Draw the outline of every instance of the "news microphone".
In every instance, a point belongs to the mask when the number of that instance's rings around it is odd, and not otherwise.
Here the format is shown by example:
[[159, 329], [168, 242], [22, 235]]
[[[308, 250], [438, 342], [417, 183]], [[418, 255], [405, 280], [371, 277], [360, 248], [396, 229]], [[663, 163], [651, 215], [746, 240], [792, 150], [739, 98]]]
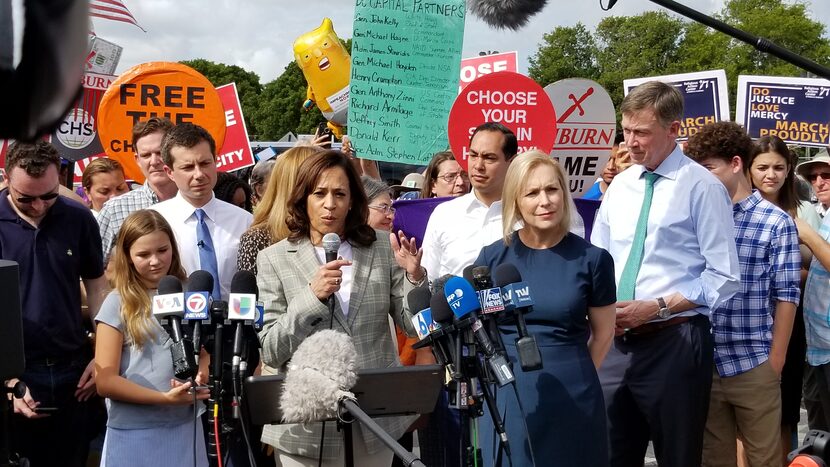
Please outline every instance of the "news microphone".
[[323, 236], [322, 240], [322, 244], [325, 254], [325, 262], [328, 263], [337, 259], [339, 248], [341, 244], [341, 240], [339, 236], [335, 233], [328, 233]]
[[[418, 332], [419, 342], [412, 345], [412, 349], [418, 349], [423, 347], [430, 346], [436, 359], [437, 365], [453, 367], [453, 357], [448, 344], [447, 334], [451, 328], [436, 325], [431, 308], [431, 299], [437, 296], [440, 301], [444, 301], [441, 295], [433, 296], [427, 287], [423, 286], [411, 290], [407, 296], [407, 301], [410, 309], [421, 309], [412, 318], [413, 325]], [[451, 323], [452, 315], [448, 308], [446, 313]]]
[[245, 270], [241, 270], [236, 272], [232, 278], [229, 297], [228, 319], [236, 322], [236, 326], [233, 347], [233, 369], [238, 368], [239, 362], [241, 357], [243, 340], [243, 324], [252, 324], [256, 317], [256, 306], [258, 293], [258, 289], [255, 276], [252, 272]]
[[195, 355], [199, 353], [201, 337], [201, 323], [210, 319], [209, 313], [210, 301], [214, 281], [213, 277], [209, 272], [202, 270], [197, 270], [190, 275], [187, 281], [186, 290], [184, 295], [185, 305], [184, 320], [192, 322], [193, 330], [192, 337]]
[[344, 398], [354, 399], [354, 394], [349, 391], [357, 382], [356, 368], [357, 354], [351, 338], [344, 333], [332, 330], [321, 330], [306, 338], [297, 348], [289, 362], [281, 396], [279, 401], [284, 423], [308, 423], [334, 418], [338, 415], [339, 401]]
[[496, 351], [487, 333], [477, 315], [481, 310], [478, 298], [472, 285], [464, 279], [459, 277], [453, 277], [447, 281], [444, 287], [444, 293], [447, 302], [457, 321], [457, 327], [463, 327], [470, 326], [478, 344], [481, 348], [499, 386], [503, 386], [514, 381], [514, 376], [506, 358]]
[[471, 13], [484, 21], [491, 26], [501, 29], [507, 28], [516, 30], [525, 25], [529, 19], [543, 9], [546, 4], [546, 0], [467, 0], [468, 9]]
[[163, 319], [170, 322], [172, 337], [172, 344], [170, 348], [175, 378], [186, 379], [195, 377], [197, 369], [194, 358], [194, 349], [192, 341], [182, 337], [181, 320], [184, 313], [184, 296], [181, 281], [174, 276], [169, 275], [162, 278], [158, 287], [158, 294], [153, 297], [153, 314], [161, 323]]
[[513, 309], [516, 319], [518, 336], [515, 340], [519, 361], [523, 371], [533, 371], [541, 369], [543, 365], [541, 354], [534, 336], [529, 334], [523, 313], [529, 312], [534, 304], [529, 287], [522, 279], [521, 275], [517, 268], [511, 263], [503, 263], [496, 267], [494, 275], [496, 282], [501, 288], [506, 306]]

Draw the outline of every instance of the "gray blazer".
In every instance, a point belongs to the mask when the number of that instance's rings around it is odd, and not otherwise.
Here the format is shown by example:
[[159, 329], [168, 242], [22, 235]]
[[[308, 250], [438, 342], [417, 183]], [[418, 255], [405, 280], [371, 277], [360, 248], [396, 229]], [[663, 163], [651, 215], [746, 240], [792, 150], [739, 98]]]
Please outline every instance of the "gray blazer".
[[[319, 330], [328, 329], [330, 314], [326, 304], [317, 299], [308, 285], [321, 264], [312, 244], [307, 238], [294, 243], [286, 239], [261, 251], [257, 258], [259, 297], [264, 303], [264, 326], [259, 335], [262, 346], [262, 362], [269, 367], [283, 373], [293, 353], [304, 339]], [[396, 264], [387, 233], [377, 231], [377, 240], [369, 247], [353, 247], [353, 277], [348, 317], [342, 312], [338, 301], [334, 312], [333, 329], [343, 332], [351, 337], [357, 350], [359, 368], [379, 368], [400, 366], [396, 345], [392, 340], [387, 316], [391, 315], [396, 323], [410, 335], [415, 334], [403, 297], [414, 287], [405, 277], [404, 271]], [[313, 424], [273, 425], [264, 427], [262, 441], [290, 454], [315, 458], [319, 455], [322, 423]], [[325, 424], [323, 455], [327, 460], [339, 456], [342, 436], [331, 421]], [[399, 438], [416, 417], [384, 417], [375, 420], [395, 439]], [[378, 452], [383, 446], [382, 442], [367, 430], [362, 431], [368, 453]]]

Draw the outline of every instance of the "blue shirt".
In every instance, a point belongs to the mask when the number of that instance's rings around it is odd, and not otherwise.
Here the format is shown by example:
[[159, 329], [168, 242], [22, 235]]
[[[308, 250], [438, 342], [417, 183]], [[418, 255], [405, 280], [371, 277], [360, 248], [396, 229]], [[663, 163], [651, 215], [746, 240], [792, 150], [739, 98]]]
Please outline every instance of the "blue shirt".
[[20, 217], [11, 205], [8, 196], [8, 189], [0, 190], [0, 258], [18, 262], [19, 267], [25, 355], [28, 360], [63, 357], [70, 353], [80, 351], [87, 343], [86, 332], [83, 324], [81, 311], [80, 278], [93, 279], [103, 275], [102, 252], [98, 226], [89, 209], [60, 195], [36, 228]]
[[733, 206], [736, 244], [741, 273], [741, 290], [723, 306], [713, 310], [711, 315], [715, 345], [715, 363], [721, 377], [734, 376], [753, 369], [768, 359], [771, 346], [774, 313], [777, 302], [789, 302], [797, 305], [800, 297], [800, 275], [801, 263], [797, 232], [794, 222], [789, 215], [761, 197], [757, 189], [748, 197]]
[[[707, 170], [684, 155], [678, 145], [654, 171], [660, 176], [655, 183], [644, 248], [644, 256], [635, 286], [635, 300], [650, 300], [676, 292], [699, 306], [689, 311], [672, 316], [693, 316], [695, 312], [708, 316], [711, 309], [721, 305], [739, 290], [739, 272], [730, 199], [723, 184]], [[615, 177], [606, 192], [596, 218], [591, 237], [592, 243], [609, 251], [614, 260], [616, 279], [618, 283], [630, 251], [645, 192], [644, 165], [633, 165]]]
[[582, 197], [582, 199], [601, 200], [603, 193], [601, 190], [601, 179], [598, 179], [589, 189]]
[[[830, 363], [830, 272], [814, 257], [811, 263], [805, 289], [803, 305], [807, 343], [807, 360], [810, 365], [817, 366]], [[826, 241], [830, 241], [830, 216], [825, 216], [819, 231], [820, 236]]]

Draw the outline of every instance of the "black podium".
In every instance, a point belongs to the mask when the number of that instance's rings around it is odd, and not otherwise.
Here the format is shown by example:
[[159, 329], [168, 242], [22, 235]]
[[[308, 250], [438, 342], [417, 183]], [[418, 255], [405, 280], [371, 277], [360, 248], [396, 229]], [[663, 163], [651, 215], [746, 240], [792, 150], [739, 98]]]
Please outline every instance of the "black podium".
[[[351, 389], [357, 401], [343, 401], [340, 405], [341, 416], [350, 415], [384, 442], [407, 465], [423, 465], [420, 461], [402, 447], [376, 424], [370, 417], [413, 415], [430, 413], [434, 408], [444, 381], [445, 368], [438, 365], [414, 366], [359, 370], [357, 384]], [[282, 423], [282, 412], [279, 406], [279, 402], [285, 377], [284, 375], [248, 377], [245, 382], [245, 392], [248, 404], [251, 423], [265, 425]], [[346, 466], [353, 466], [350, 423], [342, 423], [344, 430], [344, 446], [346, 450]]]

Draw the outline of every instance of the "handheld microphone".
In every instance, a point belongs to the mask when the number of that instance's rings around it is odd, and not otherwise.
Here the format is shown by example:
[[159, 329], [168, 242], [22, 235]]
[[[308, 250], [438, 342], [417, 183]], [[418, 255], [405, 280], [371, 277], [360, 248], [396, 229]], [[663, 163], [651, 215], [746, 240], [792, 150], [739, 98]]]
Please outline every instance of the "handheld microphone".
[[[323, 235], [322, 243], [325, 254], [325, 259], [326, 263], [336, 260], [341, 242], [340, 237], [335, 233], [331, 232]], [[335, 304], [335, 297], [333, 293], [328, 297], [327, 304], [330, 315], [330, 327], [333, 319]]]
[[194, 351], [197, 355], [200, 346], [201, 334], [201, 322], [210, 320], [209, 311], [211, 292], [213, 289], [213, 276], [206, 271], [198, 270], [192, 273], [187, 280], [186, 291], [184, 295], [185, 305], [184, 320], [192, 322], [193, 330], [192, 335]]
[[477, 315], [481, 310], [475, 290], [469, 282], [459, 277], [450, 278], [444, 287], [444, 294], [449, 305], [458, 322], [456, 327], [463, 327], [470, 326], [477, 341], [483, 352], [492, 372], [496, 379], [499, 386], [503, 386], [514, 381], [514, 376], [506, 358], [496, 351], [489, 337]]
[[468, 8], [471, 13], [484, 21], [491, 26], [501, 29], [507, 28], [516, 30], [525, 25], [529, 19], [543, 9], [546, 4], [546, 0], [467, 0]]
[[495, 270], [495, 278], [503, 293], [504, 301], [508, 307], [513, 308], [516, 319], [518, 333], [519, 337], [515, 341], [519, 360], [523, 371], [534, 371], [542, 368], [543, 364], [540, 352], [534, 336], [529, 334], [523, 313], [529, 312], [534, 304], [529, 287], [522, 279], [521, 275], [517, 268], [511, 263], [502, 263]]
[[197, 368], [195, 363], [193, 343], [189, 339], [183, 338], [181, 328], [181, 320], [184, 313], [184, 296], [181, 281], [174, 276], [168, 275], [161, 279], [158, 289], [158, 293], [153, 299], [153, 314], [160, 322], [164, 320], [170, 322], [173, 343], [170, 348], [175, 378], [187, 379], [195, 376]]

